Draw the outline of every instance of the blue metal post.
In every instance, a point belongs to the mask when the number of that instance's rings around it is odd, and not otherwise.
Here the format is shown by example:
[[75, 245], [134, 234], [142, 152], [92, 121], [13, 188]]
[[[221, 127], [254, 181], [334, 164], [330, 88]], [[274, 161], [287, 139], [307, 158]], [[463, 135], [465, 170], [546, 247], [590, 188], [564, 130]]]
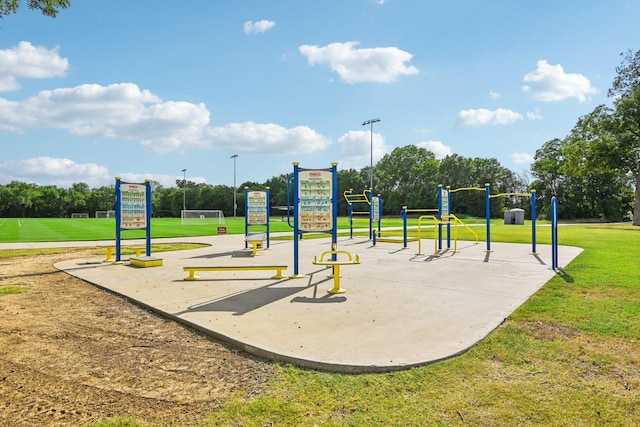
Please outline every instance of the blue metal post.
[[486, 251], [489, 252], [491, 251], [490, 246], [490, 216], [491, 212], [490, 197], [490, 184], [486, 182], [485, 187], [486, 219]]
[[536, 209], [537, 211], [536, 202], [536, 189], [531, 190], [531, 210], [532, 232], [532, 254], [537, 254], [536, 249], [536, 222], [537, 214]]
[[408, 243], [407, 222], [407, 206], [403, 206], [402, 209], [402, 214], [401, 212], [403, 223], [403, 243], [404, 243], [403, 247], [407, 249]]
[[[338, 195], [337, 162], [333, 162], [331, 167], [332, 177], [332, 192], [331, 196], [332, 206], [332, 250], [337, 250], [337, 229], [338, 207], [338, 201], [337, 197]], [[332, 256], [332, 260], [336, 261], [338, 255], [334, 254]]]
[[442, 251], [442, 222], [441, 224], [443, 214], [442, 207], [443, 187], [441, 183], [439, 186], [438, 184], [438, 221], [439, 219], [438, 228], [438, 249]]
[[[450, 218], [448, 218], [447, 223], [447, 249], [451, 249], [451, 223]], [[447, 214], [451, 215], [452, 198], [452, 194], [450, 190], [451, 186], [447, 186], [446, 188], [448, 193], [449, 202], [449, 206]]]
[[551, 201], [551, 217], [552, 225], [551, 223], [552, 243], [552, 269], [554, 270], [558, 269], [558, 229], [557, 231], [558, 223], [558, 206], [556, 197], [554, 196]]
[[248, 212], [249, 207], [248, 192], [249, 192], [248, 187], [244, 187], [244, 197], [245, 201], [244, 206], [244, 214], [245, 222], [244, 220], [245, 230], [245, 249], [248, 248], [247, 235], [248, 237], [249, 231], [249, 210]]
[[293, 179], [294, 184], [293, 195], [294, 219], [294, 276], [298, 276], [299, 272], [299, 241], [298, 240], [299, 230], [299, 165], [298, 161], [293, 163], [294, 168]]
[[115, 187], [116, 203], [115, 207], [116, 215], [116, 228], [115, 232], [116, 238], [116, 262], [120, 262], [121, 258], [121, 229], [122, 215], [121, 202], [122, 204], [121, 195], [121, 181], [120, 177], [116, 177]]
[[146, 256], [150, 257], [151, 253], [151, 228], [152, 206], [152, 194], [151, 190], [150, 179], [145, 179], [146, 207], [146, 216], [147, 220], [146, 225]]
[[266, 230], [267, 234], [266, 236], [267, 248], [271, 247], [270, 246], [270, 189], [268, 186], [265, 191], [266, 191]]

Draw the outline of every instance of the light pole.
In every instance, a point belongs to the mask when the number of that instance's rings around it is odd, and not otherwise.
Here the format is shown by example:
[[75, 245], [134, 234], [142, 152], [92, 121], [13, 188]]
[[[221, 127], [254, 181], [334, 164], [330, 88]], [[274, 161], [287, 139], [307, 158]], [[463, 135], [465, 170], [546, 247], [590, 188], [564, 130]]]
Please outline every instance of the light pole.
[[239, 155], [235, 154], [229, 157], [233, 159], [233, 175], [234, 173], [233, 181], [233, 209], [234, 219], [236, 219], [237, 204], [236, 199], [236, 160], [238, 156]]
[[371, 138], [371, 155], [370, 160], [371, 158], [370, 169], [370, 191], [373, 192], [373, 123], [380, 122], [380, 121], [381, 120], [378, 118], [367, 120], [361, 124], [364, 126], [366, 125], [370, 125], [371, 131], [370, 130]]
[[183, 175], [183, 211], [186, 211], [186, 173], [187, 169], [185, 168], [186, 169], [182, 169]]

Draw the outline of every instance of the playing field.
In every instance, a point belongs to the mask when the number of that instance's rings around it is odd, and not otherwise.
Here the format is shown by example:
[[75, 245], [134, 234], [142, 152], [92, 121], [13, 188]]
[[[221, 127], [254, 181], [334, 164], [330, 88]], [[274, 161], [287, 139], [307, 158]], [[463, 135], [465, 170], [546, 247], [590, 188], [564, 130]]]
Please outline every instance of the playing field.
[[[0, 243], [29, 242], [107, 240], [115, 240], [115, 219], [99, 218], [0, 218]], [[151, 223], [151, 238], [200, 236], [218, 234], [218, 221], [203, 221], [193, 220], [186, 225], [182, 224], [180, 218], [152, 218]], [[227, 233], [232, 234], [244, 233], [244, 218], [226, 218], [224, 223]], [[137, 239], [145, 237], [145, 230], [126, 230], [121, 233], [121, 239]], [[287, 223], [278, 220], [270, 223], [270, 232], [291, 231]]]

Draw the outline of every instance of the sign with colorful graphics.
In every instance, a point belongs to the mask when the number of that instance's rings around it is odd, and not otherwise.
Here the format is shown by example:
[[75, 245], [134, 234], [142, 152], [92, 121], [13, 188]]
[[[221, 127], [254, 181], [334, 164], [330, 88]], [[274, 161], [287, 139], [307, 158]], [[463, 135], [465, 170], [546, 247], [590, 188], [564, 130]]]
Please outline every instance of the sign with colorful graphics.
[[121, 219], [120, 228], [124, 230], [139, 229], [145, 229], [147, 226], [146, 184], [124, 183], [120, 183], [121, 201], [120, 205], [121, 211]]
[[300, 202], [299, 217], [299, 230], [302, 232], [330, 232], [332, 229], [332, 212], [333, 208], [332, 197], [332, 179], [333, 175], [331, 170], [308, 170], [300, 169], [299, 174], [299, 198]]
[[247, 201], [247, 225], [264, 225], [268, 223], [268, 193], [265, 191], [248, 191], [246, 199]]
[[449, 209], [449, 190], [447, 189], [442, 189], [441, 196], [441, 215], [448, 215], [450, 214]]

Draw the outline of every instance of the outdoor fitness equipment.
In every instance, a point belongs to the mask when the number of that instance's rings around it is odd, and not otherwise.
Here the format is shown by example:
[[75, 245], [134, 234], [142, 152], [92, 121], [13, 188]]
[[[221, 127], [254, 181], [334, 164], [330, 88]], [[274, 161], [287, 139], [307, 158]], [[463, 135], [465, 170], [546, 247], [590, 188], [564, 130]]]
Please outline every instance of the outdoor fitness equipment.
[[[344, 251], [333, 250], [329, 251], [326, 251], [322, 253], [319, 260], [314, 255], [313, 265], [321, 265], [334, 268], [332, 276], [334, 280], [334, 287], [326, 292], [334, 294], [341, 294], [347, 291], [340, 286], [340, 267], [344, 265], [353, 265], [360, 264], [359, 256], [355, 254], [355, 259], [350, 252]], [[347, 257], [346, 259], [343, 258], [338, 261], [338, 255], [343, 255]], [[326, 258], [331, 255], [331, 260]]]
[[129, 183], [121, 182], [120, 177], [116, 177], [115, 187], [116, 203], [115, 207], [116, 219], [115, 229], [116, 233], [116, 263], [121, 262], [121, 232], [124, 230], [145, 230], [146, 238], [146, 256], [131, 258], [130, 263], [136, 266], [143, 267], [162, 266], [162, 258], [151, 258], [151, 224], [152, 202], [152, 194], [150, 180], [146, 178], [145, 183]]
[[[491, 187], [489, 183], [486, 183], [484, 188], [468, 187], [464, 188], [452, 189], [448, 186], [444, 189], [439, 185], [439, 197], [441, 211], [444, 205], [443, 199], [446, 194], [446, 207], [449, 211], [449, 198], [450, 194], [462, 191], [484, 191], [485, 195], [486, 236], [486, 252], [491, 252], [490, 215], [490, 200], [493, 198], [511, 196], [531, 197], [531, 211], [532, 233], [532, 254], [536, 256], [536, 191], [532, 189], [531, 193], [502, 193], [491, 195]], [[448, 249], [450, 246], [450, 225], [446, 224], [448, 233], [447, 241]], [[441, 217], [448, 214], [442, 212]]]
[[245, 249], [251, 243], [253, 250], [253, 254], [255, 257], [257, 248], [262, 245], [262, 241], [266, 241], [266, 247], [270, 248], [270, 191], [268, 186], [265, 190], [257, 191], [250, 191], [246, 186], [244, 191], [245, 199]]
[[[361, 194], [354, 194], [352, 189], [343, 192], [343, 194], [348, 206], [348, 214], [350, 229], [350, 238], [353, 238], [353, 223], [355, 218], [360, 217], [366, 217], [369, 230], [369, 239], [374, 239], [374, 233], [373, 226], [374, 222], [378, 222], [378, 229], [380, 229], [380, 213], [382, 208], [381, 203], [381, 199], [378, 197], [371, 197], [371, 189], [365, 189]], [[366, 203], [366, 211], [362, 210], [356, 211], [354, 206], [362, 205]]]

